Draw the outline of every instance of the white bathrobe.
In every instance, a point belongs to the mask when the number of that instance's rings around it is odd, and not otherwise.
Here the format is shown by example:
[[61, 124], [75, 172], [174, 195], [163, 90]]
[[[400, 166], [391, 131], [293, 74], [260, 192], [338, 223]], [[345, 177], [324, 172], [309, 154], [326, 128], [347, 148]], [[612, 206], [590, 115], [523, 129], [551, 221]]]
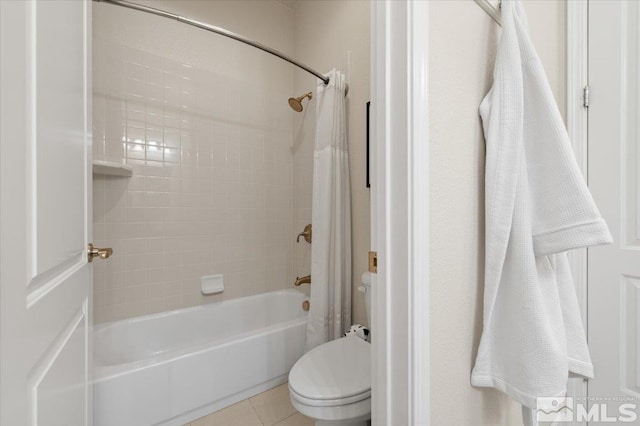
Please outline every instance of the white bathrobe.
[[569, 372], [588, 377], [594, 375], [566, 252], [573, 249], [612, 242], [612, 237], [591, 196], [575, 159], [565, 127], [549, 86], [541, 63], [529, 38], [523, 8], [519, 1], [503, 0], [502, 5], [502, 33], [495, 65], [493, 86], [480, 106], [486, 144], [486, 245], [483, 332], [471, 381], [474, 386], [493, 387], [507, 394], [525, 407], [536, 408], [536, 397], [565, 396]]

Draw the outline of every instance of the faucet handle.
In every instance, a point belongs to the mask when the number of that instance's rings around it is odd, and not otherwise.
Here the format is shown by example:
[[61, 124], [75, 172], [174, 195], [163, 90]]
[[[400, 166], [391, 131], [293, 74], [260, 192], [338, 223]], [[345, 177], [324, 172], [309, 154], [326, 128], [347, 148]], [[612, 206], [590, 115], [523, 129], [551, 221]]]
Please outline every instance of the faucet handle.
[[296, 240], [297, 243], [299, 243], [301, 235], [302, 236], [303, 236], [306, 242], [311, 243], [312, 241], [312, 226], [313, 225], [309, 224], [305, 226], [304, 231], [298, 234]]

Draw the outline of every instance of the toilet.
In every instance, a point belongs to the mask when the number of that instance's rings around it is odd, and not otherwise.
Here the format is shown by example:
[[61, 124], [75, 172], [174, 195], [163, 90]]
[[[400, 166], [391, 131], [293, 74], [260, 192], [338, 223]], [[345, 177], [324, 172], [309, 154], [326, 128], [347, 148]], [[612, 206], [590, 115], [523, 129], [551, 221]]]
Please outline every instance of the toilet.
[[[346, 337], [337, 339], [314, 348], [299, 359], [289, 373], [289, 383], [290, 397], [293, 407], [305, 416], [315, 419], [315, 426], [366, 426], [371, 416], [371, 344], [351, 333]], [[362, 277], [363, 287], [358, 288], [364, 293], [368, 320], [370, 324], [370, 275], [367, 271]]]

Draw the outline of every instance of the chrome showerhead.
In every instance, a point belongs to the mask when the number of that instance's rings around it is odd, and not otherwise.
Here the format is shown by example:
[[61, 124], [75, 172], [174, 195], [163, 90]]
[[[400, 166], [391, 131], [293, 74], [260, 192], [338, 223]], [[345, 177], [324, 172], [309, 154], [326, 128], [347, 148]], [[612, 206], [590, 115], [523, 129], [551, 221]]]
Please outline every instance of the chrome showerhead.
[[310, 101], [312, 98], [312, 92], [311, 92], [306, 93], [306, 94], [296, 98], [289, 98], [288, 101], [289, 105], [294, 111], [299, 112], [303, 111], [303, 109], [302, 100], [303, 100], [308, 97]]

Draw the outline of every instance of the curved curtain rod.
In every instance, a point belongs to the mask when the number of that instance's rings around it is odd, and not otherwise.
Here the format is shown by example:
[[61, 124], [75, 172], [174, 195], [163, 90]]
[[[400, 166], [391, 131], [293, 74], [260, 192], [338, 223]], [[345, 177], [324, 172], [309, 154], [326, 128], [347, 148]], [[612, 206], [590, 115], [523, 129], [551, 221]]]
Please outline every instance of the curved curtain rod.
[[144, 12], [171, 19], [221, 35], [252, 46], [270, 54], [280, 58], [304, 70], [322, 80], [326, 86], [329, 83], [330, 79], [306, 65], [295, 60], [281, 52], [232, 32], [225, 29], [184, 17], [162, 10], [122, 0], [95, 0], [93, 1], [108, 3]]

